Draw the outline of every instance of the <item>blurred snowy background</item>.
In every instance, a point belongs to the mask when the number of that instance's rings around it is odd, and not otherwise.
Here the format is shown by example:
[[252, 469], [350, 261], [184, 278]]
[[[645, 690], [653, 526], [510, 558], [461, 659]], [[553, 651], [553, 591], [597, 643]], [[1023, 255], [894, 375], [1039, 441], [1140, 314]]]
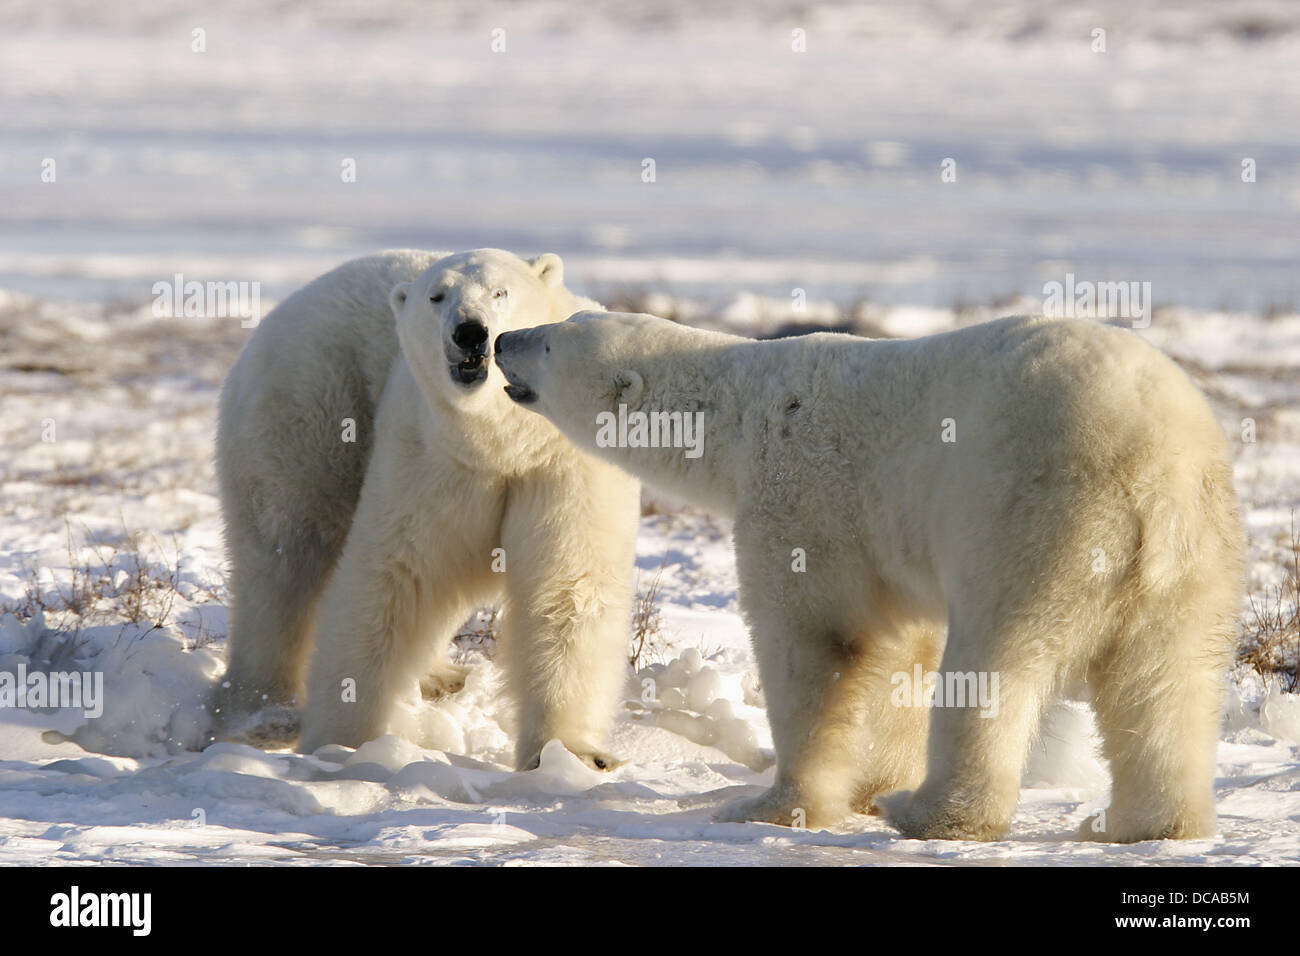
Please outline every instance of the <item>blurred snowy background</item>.
[[[1300, 492], [1300, 5], [1287, 2], [870, 2], [623, 3], [558, 0], [471, 4], [0, 1], [0, 669], [76, 666], [105, 672], [108, 695], [104, 717], [0, 708], [0, 861], [906, 862], [1300, 863], [1300, 700], [1295, 693], [1300, 578], [1290, 523]], [[1082, 815], [1106, 801], [1087, 710], [1066, 703], [1051, 713], [1030, 763], [1011, 840], [985, 846], [905, 842], [875, 816], [820, 833], [710, 823], [716, 805], [770, 781], [770, 739], [738, 606], [726, 527], [707, 516], [655, 506], [644, 520], [639, 551], [643, 647], [613, 743], [627, 765], [595, 778], [558, 751], [532, 776], [507, 773], [510, 734], [483, 621], [471, 623], [457, 650], [476, 672], [465, 692], [435, 704], [409, 701], [406, 736], [313, 758], [224, 745], [195, 753], [207, 726], [201, 698], [223, 667], [226, 592], [211, 458], [216, 392], [247, 333], [237, 318], [155, 318], [151, 287], [173, 278], [260, 283], [262, 308], [343, 259], [386, 247], [472, 248], [561, 253], [570, 286], [607, 302], [757, 335], [814, 325], [910, 336], [1039, 306], [1046, 281], [1150, 281], [1156, 313], [1144, 335], [1178, 359], [1208, 393], [1234, 445], [1250, 547], [1252, 588], [1242, 607], [1243, 658], [1230, 683], [1219, 783], [1223, 836], [1190, 844], [1102, 848], [1067, 841]], [[652, 706], [641, 701], [639, 678], [651, 674], [664, 693]]]
[[[1300, 299], [1300, 5], [1284, 2], [924, 2], [661, 4], [564, 0], [512, 3], [176, 3], [0, 1], [0, 284], [21, 292], [76, 298], [140, 297], [160, 275], [261, 280], [266, 294], [282, 294], [347, 256], [384, 247], [464, 248], [485, 245], [561, 252], [580, 284], [645, 286], [707, 296], [806, 289], [809, 298], [944, 306], [1040, 290], [1064, 272], [1152, 281], [1156, 303], [1215, 308], [1294, 308]], [[40, 181], [42, 158], [57, 160], [57, 185]], [[956, 183], [939, 182], [943, 159], [956, 160]], [[1256, 160], [1257, 182], [1241, 182], [1242, 159]], [[642, 159], [655, 159], [657, 183], [642, 183]], [[356, 160], [356, 183], [341, 181], [343, 159]], [[206, 53], [192, 52], [192, 30], [205, 30]], [[806, 31], [806, 53], [793, 52], [793, 30]], [[1093, 29], [1105, 29], [1105, 53], [1093, 52]], [[492, 52], [492, 29], [504, 30], [505, 52]]]

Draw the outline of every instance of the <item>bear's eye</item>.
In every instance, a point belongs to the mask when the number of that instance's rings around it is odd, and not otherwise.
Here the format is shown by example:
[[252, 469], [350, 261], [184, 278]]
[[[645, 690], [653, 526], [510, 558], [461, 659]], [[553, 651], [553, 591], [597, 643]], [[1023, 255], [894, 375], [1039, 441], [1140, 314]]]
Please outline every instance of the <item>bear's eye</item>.
[[430, 297], [430, 301], [434, 303], [438, 303], [442, 302], [445, 298], [445, 293], [439, 292]]
[[492, 294], [493, 299], [500, 299], [506, 297], [508, 293], [508, 290], [504, 288], [497, 288]]

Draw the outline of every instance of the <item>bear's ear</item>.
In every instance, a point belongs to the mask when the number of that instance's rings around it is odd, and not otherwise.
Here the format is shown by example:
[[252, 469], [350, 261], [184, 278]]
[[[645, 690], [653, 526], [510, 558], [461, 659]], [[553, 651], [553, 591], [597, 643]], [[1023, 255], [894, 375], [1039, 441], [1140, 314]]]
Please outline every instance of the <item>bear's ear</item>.
[[625, 369], [615, 373], [614, 382], [616, 392], [615, 401], [632, 406], [638, 404], [642, 395], [644, 388], [643, 380], [639, 373], [632, 369]]
[[411, 284], [408, 282], [403, 282], [396, 285], [392, 290], [390, 294], [389, 301], [390, 306], [395, 316], [400, 315], [402, 309], [407, 299]]
[[535, 275], [541, 279], [546, 285], [553, 287], [560, 285], [563, 280], [563, 263], [560, 257], [553, 253], [547, 253], [534, 258], [530, 263]]

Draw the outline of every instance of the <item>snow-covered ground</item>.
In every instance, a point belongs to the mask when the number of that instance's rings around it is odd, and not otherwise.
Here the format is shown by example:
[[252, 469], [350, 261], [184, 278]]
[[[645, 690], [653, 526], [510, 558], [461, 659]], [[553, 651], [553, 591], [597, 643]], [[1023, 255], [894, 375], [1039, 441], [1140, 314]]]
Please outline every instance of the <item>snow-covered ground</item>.
[[[1219, 755], [1220, 838], [1119, 848], [1071, 841], [1075, 826], [1107, 796], [1086, 707], [1066, 702], [1050, 714], [1028, 767], [1011, 838], [989, 845], [904, 841], [877, 816], [818, 832], [710, 822], [717, 805], [770, 782], [770, 737], [737, 600], [728, 529], [713, 518], [656, 502], [643, 521], [637, 559], [642, 591], [658, 577], [658, 634], [628, 685], [612, 748], [625, 763], [599, 776], [557, 748], [529, 775], [508, 772], [511, 732], [488, 642], [469, 634], [456, 646], [474, 671], [466, 690], [438, 703], [410, 699], [402, 737], [308, 757], [223, 744], [198, 752], [207, 724], [201, 701], [223, 667], [227, 596], [211, 455], [217, 388], [248, 333], [235, 318], [153, 318], [151, 286], [174, 278], [259, 282], [263, 306], [345, 258], [384, 247], [465, 248], [481, 245], [564, 255], [568, 283], [588, 294], [757, 335], [792, 321], [854, 324], [875, 334], [916, 335], [1038, 306], [1045, 281], [1150, 281], [1156, 313], [1143, 335], [1178, 359], [1210, 396], [1229, 436], [1253, 420], [1256, 441], [1234, 441], [1256, 600], [1282, 583], [1290, 520], [1300, 503], [1300, 8], [1280, 0], [1154, 4], [932, 0], [844, 3], [633, 4], [571, 0], [445, 5], [399, 0], [319, 5], [0, 0], [0, 669], [92, 670], [104, 674], [103, 715], [0, 706], [0, 863], [458, 861], [536, 863], [1300, 863], [1300, 699], [1242, 667], [1225, 687], [1229, 711]], [[806, 30], [807, 53], [791, 50], [792, 30]], [[940, 181], [943, 159], [955, 160], [956, 182]], [[1093, 52], [1093, 29], [1106, 29], [1106, 53]], [[206, 53], [192, 52], [193, 29], [205, 30]], [[505, 53], [491, 52], [494, 28], [504, 28]], [[794, 289], [808, 296], [807, 312], [792, 313]]]

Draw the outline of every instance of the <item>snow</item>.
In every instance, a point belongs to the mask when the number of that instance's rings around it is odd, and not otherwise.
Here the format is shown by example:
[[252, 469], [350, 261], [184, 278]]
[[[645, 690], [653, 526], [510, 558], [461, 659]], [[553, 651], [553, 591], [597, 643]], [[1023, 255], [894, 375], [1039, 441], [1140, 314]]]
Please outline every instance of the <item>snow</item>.
[[[553, 1], [465, 8], [393, 0], [274, 12], [244, 0], [211, 17], [206, 5], [13, 1], [0, 34], [0, 209], [0, 672], [25, 667], [104, 674], [104, 716], [0, 706], [0, 863], [941, 864], [1295, 864], [1300, 861], [1300, 698], [1242, 668], [1228, 679], [1217, 785], [1222, 834], [1210, 840], [1117, 847], [1074, 842], [1077, 823], [1106, 803], [1107, 779], [1088, 707], [1065, 700], [1048, 715], [1027, 766], [1011, 837], [991, 844], [904, 841], [878, 816], [856, 816], [825, 832], [712, 822], [715, 810], [772, 782], [771, 736], [737, 595], [727, 524], [676, 503], [649, 496], [636, 556], [641, 590], [659, 573], [659, 638], [628, 680], [609, 749], [620, 765], [597, 773], [553, 743], [534, 772], [512, 773], [513, 731], [490, 641], [467, 633], [455, 650], [471, 670], [463, 692], [428, 703], [412, 685], [391, 737], [307, 756], [222, 743], [199, 752], [209, 723], [201, 703], [223, 670], [227, 590], [212, 458], [216, 390], [248, 332], [234, 319], [154, 318], [148, 303], [153, 282], [185, 278], [260, 281], [264, 306], [348, 256], [395, 245], [559, 250], [571, 286], [606, 299], [638, 297], [648, 309], [759, 336], [790, 324], [851, 322], [872, 334], [919, 335], [1040, 305], [1043, 283], [1065, 277], [1152, 281], [1156, 310], [1144, 336], [1177, 359], [1207, 392], [1229, 436], [1255, 422], [1257, 442], [1235, 442], [1254, 593], [1279, 584], [1291, 512], [1300, 509], [1300, 232], [1300, 114], [1283, 91], [1300, 83], [1300, 15], [1286, 2], [1260, 2], [1238, 16], [1207, 0], [1137, 14], [1135, 4], [874, 3], [733, 3], [708, 16], [683, 0], [658, 6]], [[492, 58], [487, 30], [505, 24], [511, 53]], [[1110, 31], [1104, 59], [1087, 49], [1094, 24]], [[938, 162], [958, 157], [958, 184], [938, 183]], [[1240, 182], [1241, 157], [1259, 158], [1259, 181]], [[789, 52], [793, 27], [807, 27], [809, 54]], [[209, 53], [189, 52], [193, 26], [208, 29]], [[39, 182], [40, 158], [58, 160], [57, 184]], [[358, 158], [358, 183], [340, 183], [339, 162]], [[657, 182], [639, 180], [645, 156], [657, 158]]]

